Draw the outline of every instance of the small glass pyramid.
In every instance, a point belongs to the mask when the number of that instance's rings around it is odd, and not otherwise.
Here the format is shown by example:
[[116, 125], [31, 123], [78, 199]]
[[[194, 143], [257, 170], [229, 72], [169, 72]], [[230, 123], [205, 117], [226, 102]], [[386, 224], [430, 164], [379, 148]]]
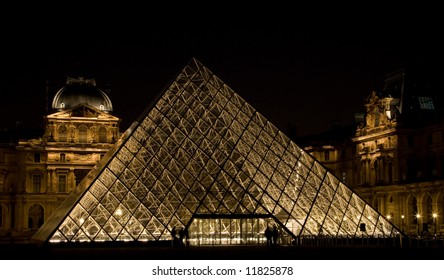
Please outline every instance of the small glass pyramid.
[[280, 243], [289, 244], [301, 236], [325, 235], [332, 237], [378, 236], [387, 237], [398, 235], [399, 231], [386, 219], [312, 157], [299, 147], [227, 85], [197, 60], [193, 58], [159, 97], [123, 135], [115, 147], [69, 196], [34, 236], [35, 240], [54, 242], [93, 241], [145, 241], [170, 240], [172, 228], [188, 228], [190, 245], [221, 244], [252, 244], [264, 242], [264, 232], [267, 226], [277, 226], [281, 234]]

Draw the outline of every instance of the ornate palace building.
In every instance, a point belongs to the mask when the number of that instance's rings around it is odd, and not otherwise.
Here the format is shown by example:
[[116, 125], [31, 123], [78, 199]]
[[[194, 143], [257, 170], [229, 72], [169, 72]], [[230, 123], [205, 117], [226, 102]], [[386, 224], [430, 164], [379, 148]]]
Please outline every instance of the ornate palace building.
[[387, 74], [382, 91], [372, 91], [365, 101], [365, 112], [357, 123], [340, 131], [335, 130], [315, 138], [306, 138], [304, 144], [305, 149], [332, 171], [335, 175], [361, 195], [364, 199], [406, 233], [414, 235], [419, 234], [444, 234], [444, 135], [443, 102], [442, 98], [443, 86], [440, 82], [439, 72], [430, 72], [425, 69], [406, 68]]
[[23, 138], [15, 138], [12, 133], [6, 131], [2, 132], [3, 139], [0, 148], [0, 237], [6, 240], [21, 240], [29, 238], [45, 221], [71, 192], [76, 190], [76, 186], [99, 161], [114, 144], [119, 137], [119, 129], [120, 119], [112, 115], [113, 108], [112, 103], [107, 94], [96, 85], [95, 79], [89, 79], [82, 77], [68, 77], [64, 86], [57, 91], [52, 101], [52, 112], [44, 118], [44, 132], [37, 139]]

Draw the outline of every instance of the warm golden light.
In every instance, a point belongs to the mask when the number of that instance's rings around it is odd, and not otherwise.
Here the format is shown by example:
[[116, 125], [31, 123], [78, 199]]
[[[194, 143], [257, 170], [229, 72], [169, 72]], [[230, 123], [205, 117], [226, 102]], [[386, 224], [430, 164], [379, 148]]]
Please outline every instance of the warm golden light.
[[401, 219], [404, 219], [405, 216], [403, 215], [401, 215]]
[[390, 220], [391, 219], [391, 215], [387, 215], [387, 219]]
[[416, 218], [418, 219], [422, 216], [420, 214], [416, 214]]
[[435, 213], [432, 214], [432, 215], [435, 220], [437, 218], [437, 214]]
[[[173, 240], [172, 228], [177, 225], [177, 230], [187, 227], [192, 245], [211, 245], [263, 243], [265, 230], [269, 221], [275, 221], [281, 232], [281, 243], [290, 244], [299, 236], [317, 234], [322, 227], [324, 233], [333, 236], [354, 236], [362, 223], [367, 225], [369, 236], [377, 236], [382, 231], [394, 236], [398, 233], [387, 220], [380, 222], [381, 214], [366, 204], [359, 196], [295, 144], [280, 136], [280, 132], [258, 113], [239, 96], [221, 83], [212, 84], [213, 79], [206, 81], [201, 80], [214, 75], [194, 60], [165, 94], [157, 102], [137, 127], [125, 134], [125, 138], [116, 149], [112, 159], [101, 164], [100, 171], [90, 176], [83, 183], [87, 189], [77, 197], [78, 207], [72, 201], [73, 214], [65, 219], [54, 234], [55, 223], [45, 228], [41, 236], [52, 234], [53, 240], [70, 241], [89, 241]], [[89, 219], [82, 227], [68, 227], [71, 217]], [[189, 120], [182, 117], [185, 112], [190, 112]], [[236, 142], [234, 146], [232, 137], [240, 138]], [[177, 86], [182, 88], [180, 93], [176, 90]], [[236, 213], [231, 216], [223, 213]], [[246, 158], [251, 153], [251, 158]]]

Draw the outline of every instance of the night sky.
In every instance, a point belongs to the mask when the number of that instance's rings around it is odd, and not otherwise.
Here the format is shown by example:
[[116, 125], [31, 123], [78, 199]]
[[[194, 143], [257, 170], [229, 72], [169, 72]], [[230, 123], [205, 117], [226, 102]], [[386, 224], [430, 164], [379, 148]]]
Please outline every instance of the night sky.
[[[342, 124], [353, 123], [355, 113], [364, 111], [364, 100], [373, 90], [382, 88], [385, 75], [409, 63], [428, 63], [441, 64], [443, 60], [442, 25], [432, 13], [436, 8], [431, 7], [407, 13], [396, 9], [379, 13], [347, 12], [331, 13], [327, 10], [321, 13], [300, 9], [289, 11], [290, 6], [270, 10], [262, 9], [261, 13], [209, 13], [220, 11], [214, 7], [205, 12], [185, 13], [178, 16], [180, 9], [173, 11], [140, 10], [136, 7], [124, 15], [101, 12], [88, 12], [87, 6], [72, 13], [46, 13], [35, 15], [30, 20], [32, 9], [11, 21], [2, 20], [1, 82], [0, 127], [12, 127], [19, 121], [23, 127], [39, 127], [56, 91], [65, 83], [67, 77], [81, 71], [85, 77], [95, 78], [100, 88], [110, 89], [109, 96], [113, 102], [114, 114], [122, 119], [121, 130], [125, 130], [194, 56], [279, 128], [286, 131], [289, 124], [295, 125], [299, 136], [320, 132], [330, 129], [333, 122]], [[382, 7], [374, 7], [374, 11], [382, 11]]]

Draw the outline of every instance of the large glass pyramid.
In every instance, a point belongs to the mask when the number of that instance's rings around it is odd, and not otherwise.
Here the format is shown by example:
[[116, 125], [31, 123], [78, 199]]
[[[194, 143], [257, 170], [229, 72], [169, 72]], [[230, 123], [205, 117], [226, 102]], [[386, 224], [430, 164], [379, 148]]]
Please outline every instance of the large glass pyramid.
[[34, 236], [35, 240], [54, 242], [93, 241], [150, 241], [171, 239], [171, 228], [188, 228], [190, 244], [243, 244], [264, 242], [263, 232], [267, 226], [277, 226], [281, 232], [281, 242], [288, 244], [299, 237], [323, 234], [331, 237], [380, 236], [388, 237], [398, 235], [399, 231], [386, 219], [312, 157], [299, 147], [227, 85], [197, 60], [193, 58], [159, 97], [123, 135], [115, 147], [69, 196]]

